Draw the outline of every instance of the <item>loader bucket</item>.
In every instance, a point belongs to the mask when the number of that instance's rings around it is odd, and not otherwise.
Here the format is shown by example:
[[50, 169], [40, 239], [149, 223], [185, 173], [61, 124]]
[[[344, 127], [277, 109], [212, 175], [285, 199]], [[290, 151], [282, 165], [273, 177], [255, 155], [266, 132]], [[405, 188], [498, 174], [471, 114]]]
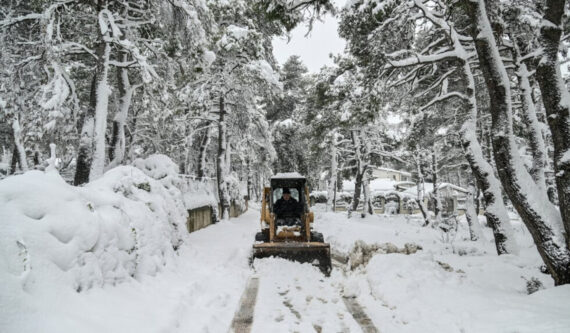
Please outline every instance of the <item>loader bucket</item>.
[[252, 261], [258, 259], [272, 257], [277, 257], [303, 263], [310, 263], [318, 267], [325, 276], [329, 277], [332, 267], [330, 253], [330, 245], [326, 243], [316, 242], [267, 242], [253, 245]]

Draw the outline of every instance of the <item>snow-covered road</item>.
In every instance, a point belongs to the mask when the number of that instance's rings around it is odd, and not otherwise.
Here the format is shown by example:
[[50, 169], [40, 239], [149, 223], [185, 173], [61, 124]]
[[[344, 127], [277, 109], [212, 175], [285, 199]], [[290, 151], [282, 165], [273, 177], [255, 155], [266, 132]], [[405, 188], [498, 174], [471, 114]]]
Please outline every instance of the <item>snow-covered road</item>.
[[[249, 278], [259, 278], [259, 285], [251, 332], [361, 332], [361, 326], [353, 317], [343, 296], [353, 297], [374, 326], [383, 332], [570, 332], [570, 286], [554, 288], [550, 277], [539, 272], [540, 261], [526, 231], [521, 226], [517, 230], [521, 251], [521, 256], [496, 256], [491, 242], [474, 243], [462, 239], [468, 232], [463, 227], [454, 243], [444, 243], [436, 230], [420, 227], [416, 221], [398, 217], [376, 216], [347, 220], [346, 214], [317, 211], [315, 227], [324, 233], [332, 248], [342, 256], [348, 256], [356, 240], [372, 243], [390, 242], [400, 248], [411, 242], [421, 245], [424, 249], [412, 255], [398, 254], [374, 254], [368, 263], [352, 270], [335, 268], [329, 278], [324, 277], [316, 267], [272, 258], [255, 261], [254, 270], [248, 264], [252, 241], [259, 225], [259, 212], [252, 208], [241, 217], [216, 224], [189, 235], [181, 249], [175, 265], [154, 276], [102, 288], [95, 288], [79, 293], [63, 287], [37, 293], [16, 293], [9, 299], [0, 299], [0, 327], [2, 332], [228, 332]], [[526, 295], [526, 280], [533, 277], [541, 281], [547, 289]]]

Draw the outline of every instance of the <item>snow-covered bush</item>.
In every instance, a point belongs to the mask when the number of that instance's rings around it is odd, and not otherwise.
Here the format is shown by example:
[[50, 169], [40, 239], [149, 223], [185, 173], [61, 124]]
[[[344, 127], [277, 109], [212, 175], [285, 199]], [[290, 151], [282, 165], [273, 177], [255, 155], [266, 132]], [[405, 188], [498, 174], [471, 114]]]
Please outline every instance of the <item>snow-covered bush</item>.
[[322, 203], [327, 203], [327, 199], [328, 195], [327, 191], [314, 191], [309, 194], [309, 195], [311, 202], [311, 204]]
[[545, 289], [543, 284], [540, 280], [535, 277], [531, 277], [530, 279], [526, 280], [526, 290], [529, 295], [534, 293], [542, 289]]
[[[129, 279], [155, 274], [174, 261], [176, 251], [183, 239], [186, 214], [180, 190], [171, 185], [175, 183], [173, 171], [167, 160], [155, 156], [147, 160], [140, 160], [136, 164], [144, 170], [130, 166], [121, 166], [108, 171], [104, 176], [82, 187], [71, 187], [55, 172], [32, 171], [0, 181], [0, 219], [3, 231], [0, 235], [0, 277], [11, 289], [19, 286], [27, 291], [61, 285], [80, 291], [95, 287], [117, 284]], [[153, 163], [160, 159], [162, 163]]]
[[226, 181], [228, 190], [232, 203], [241, 211], [245, 211], [246, 207], [245, 199], [244, 198], [246, 193], [243, 191], [243, 187], [236, 173], [232, 173], [232, 174], [226, 177]]

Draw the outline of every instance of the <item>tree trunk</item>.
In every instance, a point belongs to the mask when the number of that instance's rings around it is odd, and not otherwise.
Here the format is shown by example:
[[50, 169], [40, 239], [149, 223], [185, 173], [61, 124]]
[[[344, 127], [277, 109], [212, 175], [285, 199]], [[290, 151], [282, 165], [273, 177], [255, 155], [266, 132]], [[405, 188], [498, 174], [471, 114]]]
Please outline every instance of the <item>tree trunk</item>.
[[547, 154], [545, 144], [542, 133], [540, 124], [537, 117], [535, 105], [532, 96], [532, 90], [530, 80], [530, 74], [526, 65], [520, 59], [521, 55], [517, 45], [518, 43], [517, 39], [513, 37], [514, 59], [516, 73], [521, 94], [522, 116], [524, 122], [527, 128], [529, 145], [533, 159], [532, 166], [530, 172], [532, 177], [539, 188], [546, 193], [546, 183], [544, 170], [547, 164], [546, 159]]
[[433, 186], [432, 199], [434, 207], [435, 223], [438, 224], [442, 221], [442, 208], [441, 199], [439, 195], [439, 188], [437, 173], [437, 167], [438, 169], [437, 160], [437, 156], [434, 148], [431, 155], [432, 158], [431, 169]]
[[466, 202], [466, 217], [469, 228], [471, 242], [472, 241], [484, 240], [484, 236], [480, 224], [478, 220], [478, 215], [476, 211], [475, 204], [475, 197], [476, 189], [474, 184], [470, 183], [468, 186], [468, 192]]
[[512, 126], [512, 112], [510, 82], [495, 40], [483, 0], [462, 0], [470, 17], [472, 26], [471, 34], [474, 40], [481, 70], [485, 79], [490, 100], [490, 106], [492, 122], [494, 157], [501, 182], [513, 205], [530, 232], [541, 256], [553, 278], [556, 285], [570, 283], [570, 255], [565, 238], [560, 214], [555, 207], [551, 205], [545, 194], [539, 190], [529, 173], [525, 170], [518, 152], [514, 137]]
[[338, 169], [337, 142], [336, 133], [333, 133], [332, 138], [331, 145], [330, 143], [331, 149], [330, 153], [331, 155], [330, 172], [329, 177], [329, 181], [327, 195], [327, 203], [326, 210], [330, 212], [335, 202], [335, 195], [336, 191], [338, 174], [337, 169]]
[[[81, 185], [103, 174], [105, 159], [105, 134], [107, 122], [108, 102], [110, 93], [110, 89], [107, 82], [108, 76], [109, 60], [111, 49], [110, 43], [105, 41], [111, 36], [108, 30], [104, 36], [99, 33], [99, 43], [96, 50], [97, 57], [97, 63], [94, 75], [91, 83], [90, 100], [89, 106], [83, 120], [77, 159], [76, 172], [74, 182], [75, 185]], [[98, 17], [102, 16], [101, 10], [105, 5], [105, 0], [98, 2]], [[105, 24], [105, 20], [100, 19], [101, 24]]]
[[363, 205], [362, 210], [361, 217], [365, 218], [368, 214], [372, 215], [374, 211], [371, 211], [371, 204], [370, 183], [370, 176], [368, 170], [364, 172], [363, 179], [362, 188], [363, 186]]
[[247, 179], [247, 196], [248, 200], [251, 200], [252, 195], [253, 191], [253, 172], [252, 172], [250, 159], [248, 156], [246, 161]]
[[220, 219], [229, 219], [230, 200], [226, 180], [226, 172], [227, 168], [226, 164], [228, 161], [226, 160], [227, 138], [227, 130], [225, 120], [225, 104], [223, 96], [220, 96], [219, 101], [219, 112], [218, 135], [219, 135], [218, 142], [217, 171], [217, 178], [218, 192], [221, 209], [220, 215]]
[[419, 152], [414, 158], [416, 165], [418, 175], [417, 190], [417, 197], [416, 202], [417, 202], [423, 217], [424, 221], [424, 226], [429, 226], [430, 222], [428, 214], [428, 209], [425, 204], [424, 200], [425, 192], [425, 181], [423, 173], [421, 169], [421, 156]]
[[207, 149], [209, 145], [211, 140], [210, 135], [210, 130], [208, 127], [200, 145], [199, 159], [198, 160], [197, 175], [199, 179], [203, 179], [206, 175], [205, 169], [206, 167], [206, 163]]
[[353, 197], [352, 207], [351, 211], [356, 211], [360, 202], [361, 191], [362, 189], [362, 184], [363, 174], [359, 172], [357, 172], [355, 179], [355, 185]]
[[17, 114], [15, 114], [12, 122], [12, 126], [14, 142], [14, 151], [12, 159], [11, 172], [13, 175], [16, 171], [16, 166], [18, 166], [21, 171], [24, 172], [28, 170], [28, 165], [25, 150], [22, 139], [21, 128]]
[[[502, 192], [499, 181], [495, 176], [492, 166], [485, 160], [481, 146], [477, 139], [476, 131], [477, 117], [477, 103], [475, 95], [475, 83], [472, 71], [467, 59], [463, 60], [463, 73], [467, 81], [467, 91], [466, 93], [469, 98], [467, 104], [470, 114], [470, 118], [466, 121], [461, 130], [462, 134], [462, 145], [464, 149], [466, 158], [470, 166], [472, 172], [477, 181], [478, 187], [483, 191], [483, 195], [485, 202], [485, 215], [488, 225], [492, 228], [496, 247], [498, 255], [507, 254], [518, 254], [519, 250], [514, 235], [507, 210], [502, 199]], [[477, 210], [474, 214], [479, 214]]]
[[570, 96], [561, 75], [558, 58], [560, 42], [562, 31], [562, 17], [565, 11], [566, 0], [546, 0], [545, 10], [541, 26], [540, 41], [543, 51], [542, 58], [537, 67], [536, 74], [542, 96], [554, 147], [554, 168], [560, 211], [566, 235], [567, 246], [570, 247]]
[[355, 186], [351, 211], [357, 211], [360, 200], [362, 186], [362, 182], [365, 170], [365, 168], [361, 154], [361, 144], [359, 135], [358, 131], [354, 130], [351, 133], [353, 144], [355, 151], [356, 169]]
[[[124, 162], [126, 151], [126, 138], [125, 131], [128, 114], [132, 101], [132, 97], [137, 86], [131, 86], [128, 74], [128, 69], [123, 67], [117, 68], [117, 84], [120, 102], [119, 105], [119, 109], [115, 115], [113, 122], [111, 142], [111, 146], [109, 150], [109, 155], [110, 161], [109, 167], [113, 167], [121, 164]], [[121, 54], [121, 61], [126, 63], [128, 60], [128, 53], [124, 51]]]

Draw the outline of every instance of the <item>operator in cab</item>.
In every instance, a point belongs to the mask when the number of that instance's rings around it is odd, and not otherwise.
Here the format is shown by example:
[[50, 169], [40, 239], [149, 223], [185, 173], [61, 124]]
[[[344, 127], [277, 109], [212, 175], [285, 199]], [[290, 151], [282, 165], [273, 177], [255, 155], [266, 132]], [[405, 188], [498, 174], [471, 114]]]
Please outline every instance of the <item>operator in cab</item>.
[[302, 205], [295, 199], [291, 197], [291, 193], [289, 188], [284, 188], [283, 193], [281, 198], [274, 203], [273, 211], [276, 215], [276, 222], [278, 226], [283, 225], [288, 226], [292, 226], [296, 224], [301, 224], [300, 218], [303, 211]]

